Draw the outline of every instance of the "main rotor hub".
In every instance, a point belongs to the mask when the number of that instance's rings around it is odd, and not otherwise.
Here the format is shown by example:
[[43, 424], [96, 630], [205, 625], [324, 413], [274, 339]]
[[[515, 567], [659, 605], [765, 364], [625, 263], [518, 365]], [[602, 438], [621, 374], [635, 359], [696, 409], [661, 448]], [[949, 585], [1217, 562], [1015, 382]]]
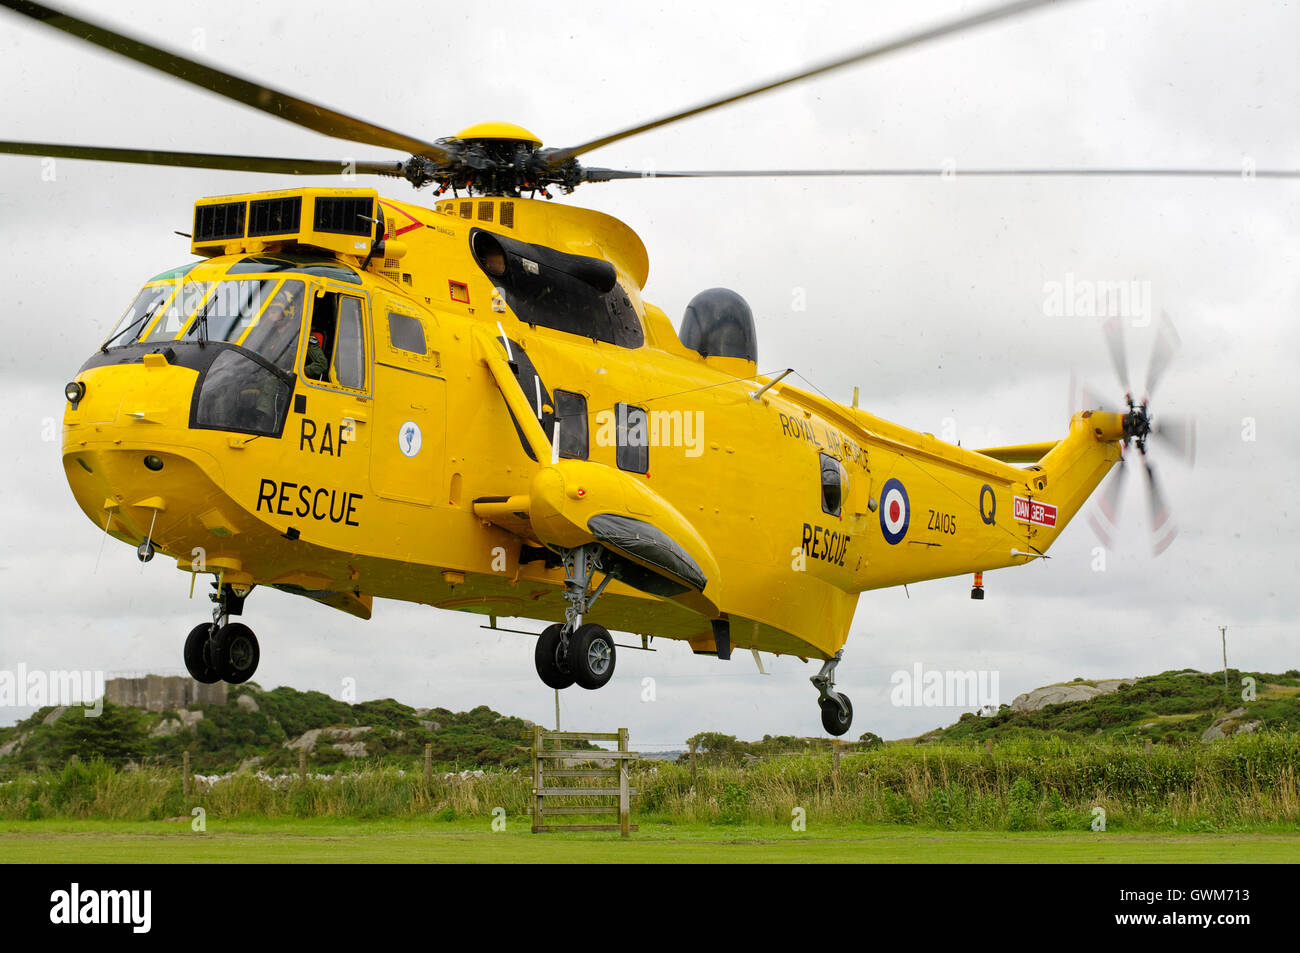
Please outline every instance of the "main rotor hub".
[[557, 150], [543, 149], [541, 140], [527, 129], [510, 123], [490, 122], [469, 126], [453, 137], [437, 140], [436, 144], [450, 156], [450, 160], [439, 160], [420, 155], [412, 155], [403, 166], [401, 174], [416, 187], [437, 183], [436, 196], [450, 190], [457, 194], [462, 191], [470, 195], [517, 196], [525, 192], [540, 192], [549, 199], [548, 186], [558, 186], [567, 194], [585, 179], [582, 168], [575, 159], [556, 160]]

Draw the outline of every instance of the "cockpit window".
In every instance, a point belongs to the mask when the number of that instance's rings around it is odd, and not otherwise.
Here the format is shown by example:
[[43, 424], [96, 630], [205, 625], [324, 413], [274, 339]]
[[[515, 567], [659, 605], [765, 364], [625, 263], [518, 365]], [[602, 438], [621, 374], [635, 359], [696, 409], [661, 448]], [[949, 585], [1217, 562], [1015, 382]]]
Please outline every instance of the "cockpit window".
[[197, 340], [215, 341], [236, 342], [253, 324], [272, 295], [278, 283], [278, 279], [269, 278], [219, 282], [186, 332], [186, 338]]
[[149, 342], [173, 340], [185, 326], [194, 312], [206, 296], [212, 284], [205, 282], [184, 282], [178, 294], [173, 296], [169, 307], [156, 322], [144, 339]]
[[147, 287], [140, 291], [106, 340], [105, 346], [121, 346], [135, 343], [169, 299], [174, 289], [174, 285], [166, 283]]
[[[270, 300], [261, 317], [242, 343], [244, 347], [257, 353], [281, 369], [291, 373], [295, 371], [294, 361], [297, 350], [306, 298], [304, 281], [286, 280]], [[250, 281], [237, 283], [269, 286], [274, 287], [274, 279], [264, 282]], [[263, 287], [260, 293], [269, 293], [269, 287]]]

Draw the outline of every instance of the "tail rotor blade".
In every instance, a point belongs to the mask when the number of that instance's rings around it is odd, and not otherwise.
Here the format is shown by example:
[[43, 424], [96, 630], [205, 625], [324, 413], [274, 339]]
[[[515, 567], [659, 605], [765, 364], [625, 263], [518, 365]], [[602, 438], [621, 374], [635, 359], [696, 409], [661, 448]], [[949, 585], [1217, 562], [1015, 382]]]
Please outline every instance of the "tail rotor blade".
[[1122, 319], [1118, 316], [1114, 316], [1105, 322], [1103, 329], [1112, 363], [1118, 379], [1126, 394], [1130, 394], [1131, 390], [1127, 373], [1127, 364]]
[[1195, 463], [1196, 442], [1196, 430], [1195, 419], [1189, 416], [1175, 415], [1161, 415], [1152, 428], [1151, 434], [1165, 445], [1189, 467]]
[[1177, 332], [1167, 314], [1163, 313], [1157, 333], [1157, 338], [1153, 348], [1147, 375], [1146, 393], [1148, 397], [1153, 394], [1159, 380], [1167, 369], [1181, 342]]
[[1099, 513], [1090, 514], [1087, 521], [1103, 544], [1108, 548], [1112, 548], [1115, 533], [1118, 528], [1118, 515], [1127, 468], [1124, 460], [1121, 458], [1099, 502]]
[[1177, 535], [1177, 528], [1159, 487], [1153, 467], [1149, 461], [1144, 465], [1148, 481], [1148, 491], [1151, 514], [1151, 523], [1153, 539], [1153, 555], [1160, 555], [1170, 546]]

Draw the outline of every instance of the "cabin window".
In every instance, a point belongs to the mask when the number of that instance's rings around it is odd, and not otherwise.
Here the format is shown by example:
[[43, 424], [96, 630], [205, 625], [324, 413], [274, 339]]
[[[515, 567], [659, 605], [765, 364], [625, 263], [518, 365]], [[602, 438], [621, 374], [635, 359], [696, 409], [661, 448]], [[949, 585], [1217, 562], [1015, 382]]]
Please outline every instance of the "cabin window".
[[[558, 431], [559, 453], [560, 458], [587, 460], [589, 451], [587, 405], [586, 396], [556, 388], [554, 392], [554, 428]], [[553, 432], [552, 439], [556, 439]]]
[[338, 320], [338, 332], [335, 351], [335, 365], [338, 383], [345, 387], [361, 390], [365, 385], [365, 360], [360, 300], [351, 296], [340, 296]]
[[840, 516], [842, 511], [844, 483], [844, 475], [840, 463], [833, 457], [824, 453], [819, 454], [821, 477], [821, 499], [823, 512], [833, 516]]
[[389, 335], [390, 343], [395, 348], [421, 355], [426, 354], [426, 347], [423, 327], [418, 319], [404, 314], [388, 312]]
[[648, 416], [644, 408], [621, 403], [616, 405], [616, 438], [617, 442], [616, 457], [617, 466], [625, 471], [643, 474], [648, 472], [649, 441]]
[[365, 371], [366, 365], [362, 299], [353, 295], [332, 291], [318, 291], [314, 299], [308, 338], [317, 340], [328, 366], [307, 377], [361, 391], [366, 385]]

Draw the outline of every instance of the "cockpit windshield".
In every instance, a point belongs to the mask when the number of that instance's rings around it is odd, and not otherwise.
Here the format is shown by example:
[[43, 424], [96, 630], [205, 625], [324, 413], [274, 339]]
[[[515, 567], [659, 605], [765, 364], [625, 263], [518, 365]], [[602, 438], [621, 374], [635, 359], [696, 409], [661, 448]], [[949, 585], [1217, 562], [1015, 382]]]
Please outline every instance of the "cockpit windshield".
[[254, 323], [279, 282], [275, 279], [250, 280], [220, 281], [215, 284], [211, 293], [185, 332], [186, 339], [236, 343]]
[[[244, 347], [256, 352], [283, 370], [293, 372], [303, 315], [306, 305], [305, 285], [303, 281], [290, 279], [284, 281], [266, 306], [264, 313], [243, 342]], [[275, 280], [269, 279], [261, 283], [265, 286], [274, 286]], [[241, 282], [245, 284], [255, 284], [258, 282]]]
[[173, 340], [185, 325], [198, 306], [202, 303], [212, 283], [187, 281], [182, 284], [178, 293], [172, 296], [170, 304], [146, 335], [141, 339], [147, 342], [157, 342]]
[[115, 345], [120, 346], [135, 343], [169, 299], [175, 287], [170, 282], [145, 287], [138, 294], [105, 341], [105, 346]]

